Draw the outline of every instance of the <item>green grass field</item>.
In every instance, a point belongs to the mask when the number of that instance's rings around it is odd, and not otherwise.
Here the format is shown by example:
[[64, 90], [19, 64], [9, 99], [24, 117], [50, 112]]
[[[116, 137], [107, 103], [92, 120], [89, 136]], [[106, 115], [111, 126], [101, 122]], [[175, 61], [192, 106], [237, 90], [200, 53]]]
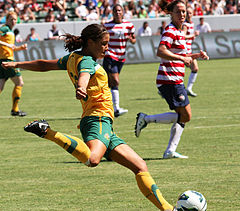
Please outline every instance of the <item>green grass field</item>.
[[[80, 137], [80, 131], [76, 128], [81, 115], [81, 105], [75, 98], [75, 93], [66, 72], [62, 71], [39, 73], [27, 71], [21, 71], [25, 81], [20, 107], [29, 114], [22, 118], [10, 117], [12, 84], [9, 80], [0, 96], [0, 211], [38, 211], [42, 210], [75, 211], [148, 211], [157, 210], [138, 190], [133, 173], [113, 162], [102, 161], [97, 168], [87, 168], [54, 143], [23, 131], [23, 127], [31, 120], [45, 118], [55, 130]], [[125, 65], [121, 74], [120, 97], [121, 106], [129, 109], [129, 113], [115, 120], [114, 125], [115, 132], [123, 139], [146, 160], [149, 170], [166, 199], [174, 205], [178, 195], [188, 189], [196, 190], [204, 194], [207, 200], [209, 211], [235, 211], [240, 210], [240, 163], [240, 114], [239, 97], [240, 59], [232, 59], [230, 60], [214, 60], [199, 62], [200, 70], [194, 89], [198, 94], [198, 98], [190, 98], [193, 116], [191, 121], [186, 126], [179, 146], [178, 151], [189, 156], [188, 160], [162, 160], [162, 155], [168, 143], [171, 125], [151, 124], [143, 130], [140, 138], [134, 138], [134, 127], [136, 114], [141, 111], [150, 114], [160, 113], [169, 111], [167, 104], [158, 96], [155, 81], [158, 64]], [[190, 71], [186, 69], [186, 82]]]

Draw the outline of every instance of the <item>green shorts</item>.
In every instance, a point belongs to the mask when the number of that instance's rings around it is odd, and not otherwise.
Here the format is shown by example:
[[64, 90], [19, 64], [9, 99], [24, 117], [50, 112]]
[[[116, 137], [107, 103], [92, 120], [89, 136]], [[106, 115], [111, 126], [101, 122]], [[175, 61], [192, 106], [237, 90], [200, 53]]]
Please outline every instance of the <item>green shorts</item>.
[[0, 59], [0, 79], [4, 79], [8, 80], [6, 79], [11, 78], [17, 76], [21, 76], [20, 70], [17, 67], [16, 69], [12, 68], [4, 69], [1, 65], [1, 64], [4, 60], [5, 63], [5, 61], [7, 62], [11, 62], [14, 60], [4, 59]]
[[109, 159], [109, 153], [116, 147], [121, 144], [126, 144], [123, 140], [118, 137], [113, 131], [112, 124], [112, 119], [108, 117], [88, 116], [83, 118], [80, 122], [80, 130], [85, 143], [91, 140], [97, 139], [101, 141], [105, 145], [107, 149], [105, 154], [104, 157], [108, 159]]

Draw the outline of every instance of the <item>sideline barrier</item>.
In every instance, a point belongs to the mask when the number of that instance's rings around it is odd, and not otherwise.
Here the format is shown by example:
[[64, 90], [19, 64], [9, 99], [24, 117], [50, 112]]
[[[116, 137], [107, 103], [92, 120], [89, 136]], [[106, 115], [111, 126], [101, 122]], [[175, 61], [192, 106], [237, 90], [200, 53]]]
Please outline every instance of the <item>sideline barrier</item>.
[[[210, 59], [229, 58], [235, 58], [240, 57], [240, 31], [236, 32], [216, 32], [208, 34], [204, 34], [196, 38], [193, 43], [193, 53], [197, 52], [201, 49], [207, 52], [210, 58]], [[28, 42], [28, 50], [24, 51], [15, 52], [15, 61], [27, 61], [37, 59], [57, 59], [69, 53], [64, 50], [64, 41], [41, 41], [39, 42]], [[149, 37], [137, 37], [137, 42], [133, 45], [129, 43], [128, 44], [126, 56], [126, 63], [130, 64], [137, 63], [141, 63], [158, 62], [161, 60], [156, 55], [157, 49], [159, 44], [160, 38], [159, 36], [153, 36]]]

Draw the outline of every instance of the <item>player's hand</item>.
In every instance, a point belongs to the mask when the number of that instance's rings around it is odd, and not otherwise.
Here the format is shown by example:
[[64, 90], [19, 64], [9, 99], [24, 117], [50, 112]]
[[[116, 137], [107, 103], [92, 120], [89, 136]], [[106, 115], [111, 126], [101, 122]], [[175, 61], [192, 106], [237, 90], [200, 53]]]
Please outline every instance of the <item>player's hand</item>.
[[194, 31], [195, 37], [199, 35], [199, 31], [195, 31], [195, 33]]
[[209, 60], [209, 58], [206, 52], [201, 50], [200, 51], [200, 58], [207, 60]]
[[186, 66], [189, 66], [192, 62], [193, 61], [192, 57], [186, 56], [185, 58], [184, 56], [182, 60]]
[[17, 63], [15, 62], [2, 62], [1, 66], [5, 69], [10, 68], [16, 68], [17, 67]]
[[76, 90], [76, 97], [78, 100], [83, 99], [87, 99], [87, 94], [86, 89], [82, 87], [78, 87]]
[[24, 44], [20, 46], [22, 50], [26, 50], [27, 48], [27, 44]]

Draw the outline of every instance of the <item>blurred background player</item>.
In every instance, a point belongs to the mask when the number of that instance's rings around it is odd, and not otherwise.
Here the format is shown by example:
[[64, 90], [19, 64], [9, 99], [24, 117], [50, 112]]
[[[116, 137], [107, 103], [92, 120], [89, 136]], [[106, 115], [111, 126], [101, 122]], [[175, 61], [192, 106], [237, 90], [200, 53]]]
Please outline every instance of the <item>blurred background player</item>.
[[113, 8], [113, 20], [104, 24], [104, 26], [108, 31], [110, 35], [110, 39], [108, 51], [107, 51], [103, 61], [103, 66], [108, 74], [109, 81], [109, 85], [111, 89], [114, 109], [115, 118], [128, 112], [128, 110], [120, 107], [119, 91], [118, 86], [119, 88], [119, 75], [125, 61], [125, 55], [126, 51], [127, 41], [129, 41], [133, 44], [137, 41], [134, 34], [135, 30], [134, 25], [130, 22], [123, 19], [123, 9], [120, 4], [116, 4]]
[[98, 24], [91, 24], [84, 28], [80, 36], [66, 34], [65, 47], [71, 53], [59, 59], [53, 60], [38, 60], [22, 62], [6, 62], [2, 64], [6, 67], [18, 67], [30, 70], [44, 72], [51, 70], [67, 70], [70, 78], [75, 88], [76, 97], [82, 104], [83, 111], [80, 123], [80, 130], [84, 141], [80, 140], [79, 138], [52, 130], [47, 122], [43, 120], [30, 122], [25, 128], [25, 131], [33, 133], [41, 137], [52, 141], [59, 145], [87, 166], [94, 167], [99, 164], [103, 156], [127, 168], [133, 172], [139, 188], [143, 195], [155, 205], [159, 209], [163, 211], [172, 211], [174, 207], [165, 200], [155, 182], [149, 172], [145, 161], [131, 148], [120, 138], [113, 132], [112, 124], [114, 117], [114, 113], [112, 104], [111, 93], [108, 83], [108, 77], [104, 69], [95, 60], [103, 58], [108, 47], [109, 39], [109, 34], [103, 26]]
[[[193, 9], [190, 7], [187, 8], [187, 13], [186, 20], [183, 24], [183, 30], [185, 34], [186, 43], [187, 49], [187, 53], [190, 54], [192, 53], [192, 41], [193, 41], [195, 37], [199, 35], [199, 33], [198, 31], [194, 31], [194, 24], [192, 21], [193, 13]], [[198, 69], [198, 64], [196, 59], [193, 59], [193, 60], [189, 67], [190, 67], [191, 71], [188, 81], [187, 88], [187, 94], [193, 97], [195, 97], [198, 95], [192, 91], [192, 89], [193, 85], [196, 80], [199, 68]]]
[[[24, 44], [20, 46], [16, 46], [14, 45], [15, 41], [15, 35], [13, 31], [12, 30], [15, 25], [16, 25], [17, 21], [17, 14], [14, 12], [9, 12], [6, 17], [6, 24], [1, 27], [0, 30], [0, 64], [4, 61], [13, 61], [14, 59], [14, 51], [26, 50], [28, 45]], [[12, 106], [11, 115], [14, 116], [26, 116], [26, 113], [20, 110], [19, 109], [19, 101], [21, 97], [22, 89], [24, 82], [23, 84], [23, 79], [19, 70], [17, 69], [11, 68], [5, 69], [0, 66], [0, 93], [3, 91], [6, 80], [7, 81], [9, 77], [15, 85], [12, 94]]]
[[161, 95], [167, 102], [171, 110], [175, 110], [176, 111], [153, 115], [148, 115], [143, 113], [139, 113], [136, 118], [135, 133], [136, 137], [139, 137], [141, 130], [146, 127], [148, 123], [152, 123], [173, 124], [171, 128], [170, 137], [168, 145], [163, 155], [163, 159], [174, 158], [188, 158], [188, 156], [182, 155], [176, 151], [178, 145], [186, 122], [190, 121], [192, 115], [189, 100], [183, 82], [185, 71], [185, 65], [190, 65], [193, 59], [199, 58], [208, 59], [208, 57], [206, 53], [202, 51], [199, 53], [187, 55], [185, 35], [181, 29], [186, 17], [186, 8], [185, 1], [181, 0], [176, 0], [169, 3], [165, 1], [163, 2], [166, 7], [166, 9], [171, 16], [171, 22], [165, 29], [161, 38], [157, 52], [157, 56], [161, 58], [161, 62], [159, 66], [156, 82], [157, 87]]

